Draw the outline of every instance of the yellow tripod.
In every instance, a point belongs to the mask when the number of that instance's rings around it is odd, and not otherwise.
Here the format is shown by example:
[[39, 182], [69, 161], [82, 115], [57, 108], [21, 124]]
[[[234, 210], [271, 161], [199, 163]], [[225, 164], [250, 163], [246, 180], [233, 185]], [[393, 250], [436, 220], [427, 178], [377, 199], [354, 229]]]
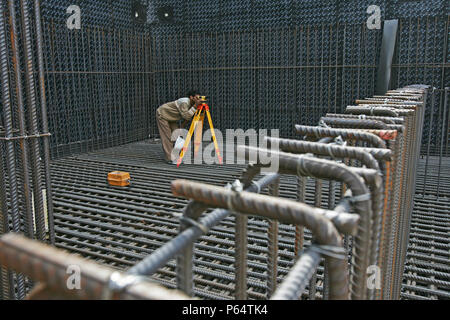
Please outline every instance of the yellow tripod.
[[[198, 106], [195, 114], [184, 145], [180, 153], [179, 159], [177, 161], [177, 167], [180, 166], [189, 146], [189, 145], [195, 130], [194, 147], [194, 157], [196, 156], [201, 145], [204, 120], [206, 113], [210, 127], [214, 143], [217, 156], [221, 165], [224, 162], [221, 156], [218, 144], [216, 138], [211, 116], [209, 106], [204, 102]], [[202, 97], [202, 101], [206, 101], [206, 97]]]

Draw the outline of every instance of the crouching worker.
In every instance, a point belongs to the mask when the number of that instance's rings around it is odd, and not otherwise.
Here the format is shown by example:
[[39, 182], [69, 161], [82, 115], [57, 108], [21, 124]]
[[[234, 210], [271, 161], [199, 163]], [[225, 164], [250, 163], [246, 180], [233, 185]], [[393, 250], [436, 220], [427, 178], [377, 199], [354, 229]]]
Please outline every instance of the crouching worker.
[[160, 134], [162, 146], [165, 154], [166, 160], [168, 163], [172, 163], [177, 160], [173, 158], [172, 152], [174, 147], [172, 139], [172, 135], [175, 130], [180, 129], [178, 122], [183, 119], [185, 120], [183, 127], [192, 119], [198, 106], [201, 102], [200, 94], [196, 91], [192, 91], [188, 93], [188, 98], [180, 98], [179, 100], [167, 103], [159, 107], [156, 112], [156, 116], [158, 128]]

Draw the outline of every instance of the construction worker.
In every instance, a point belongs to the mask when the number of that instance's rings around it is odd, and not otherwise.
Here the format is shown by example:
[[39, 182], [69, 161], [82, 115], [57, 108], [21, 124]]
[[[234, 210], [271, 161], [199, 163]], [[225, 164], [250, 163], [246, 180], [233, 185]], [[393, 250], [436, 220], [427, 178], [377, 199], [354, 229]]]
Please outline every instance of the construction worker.
[[175, 101], [166, 103], [158, 108], [156, 112], [156, 117], [158, 128], [160, 134], [163, 150], [165, 154], [166, 161], [171, 164], [175, 162], [178, 159], [174, 159], [172, 153], [174, 146], [173, 147], [172, 135], [175, 130], [180, 129], [178, 123], [181, 119], [185, 120], [182, 126], [183, 127], [192, 119], [198, 106], [201, 102], [200, 94], [196, 91], [192, 91], [187, 94], [188, 98], [181, 98]]

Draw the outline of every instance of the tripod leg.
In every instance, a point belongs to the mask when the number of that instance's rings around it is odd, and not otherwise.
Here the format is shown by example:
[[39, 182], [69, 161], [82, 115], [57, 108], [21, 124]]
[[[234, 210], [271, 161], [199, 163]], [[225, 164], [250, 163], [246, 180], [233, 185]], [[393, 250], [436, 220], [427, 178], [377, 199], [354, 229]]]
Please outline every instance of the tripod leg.
[[197, 155], [202, 143], [203, 127], [205, 115], [202, 112], [199, 123], [196, 129], [195, 133], [194, 146], [195, 144], [194, 153], [194, 160]]
[[223, 164], [223, 160], [221, 156], [215, 133], [212, 121], [211, 115], [209, 110], [206, 110], [207, 115], [209, 124], [211, 129], [212, 136], [214, 143], [216, 151], [217, 156], [219, 160], [219, 164]]
[[177, 167], [179, 167], [184, 157], [187, 150], [193, 134], [198, 123], [200, 118], [200, 111], [197, 111], [192, 122], [190, 129], [186, 138], [185, 143], [181, 152], [179, 158], [177, 162]]

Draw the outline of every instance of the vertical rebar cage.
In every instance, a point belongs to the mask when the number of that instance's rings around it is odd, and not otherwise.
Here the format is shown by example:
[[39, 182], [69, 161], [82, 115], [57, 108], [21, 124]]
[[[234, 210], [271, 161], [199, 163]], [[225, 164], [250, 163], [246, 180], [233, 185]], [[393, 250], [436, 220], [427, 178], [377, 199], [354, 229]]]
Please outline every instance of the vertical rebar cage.
[[[24, 233], [30, 238], [54, 243], [52, 192], [50, 177], [49, 131], [47, 117], [47, 109], [43, 55], [43, 37], [39, 1], [3, 1], [0, 10], [0, 46], [2, 105], [1, 151], [0, 155], [2, 182], [1, 198], [2, 204], [2, 232]], [[2, 268], [3, 290], [4, 297], [12, 299], [25, 297], [27, 283], [21, 274], [14, 274]]]

